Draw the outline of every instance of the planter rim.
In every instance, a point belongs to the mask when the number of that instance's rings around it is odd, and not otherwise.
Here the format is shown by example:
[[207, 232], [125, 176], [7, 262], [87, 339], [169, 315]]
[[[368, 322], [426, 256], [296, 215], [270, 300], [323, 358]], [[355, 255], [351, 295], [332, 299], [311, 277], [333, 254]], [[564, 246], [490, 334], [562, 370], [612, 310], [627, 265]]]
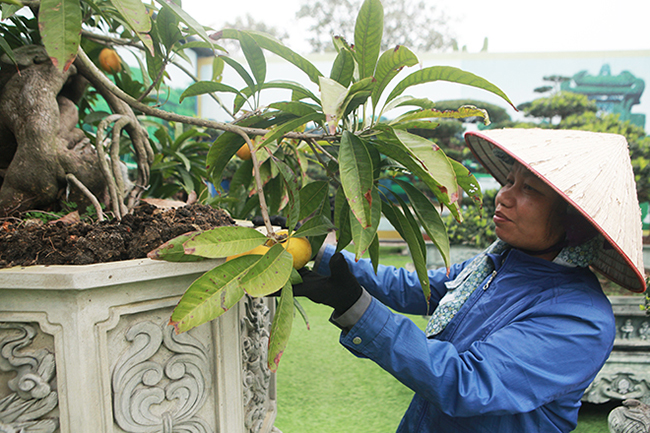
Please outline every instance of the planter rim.
[[154, 260], [146, 258], [85, 265], [53, 265], [45, 266], [41, 265], [0, 269], [0, 290], [7, 289], [58, 290], [66, 289], [71, 290], [83, 290], [116, 285], [137, 281], [157, 280], [169, 277], [203, 273], [222, 263], [224, 259], [210, 259], [194, 262], [170, 262]]

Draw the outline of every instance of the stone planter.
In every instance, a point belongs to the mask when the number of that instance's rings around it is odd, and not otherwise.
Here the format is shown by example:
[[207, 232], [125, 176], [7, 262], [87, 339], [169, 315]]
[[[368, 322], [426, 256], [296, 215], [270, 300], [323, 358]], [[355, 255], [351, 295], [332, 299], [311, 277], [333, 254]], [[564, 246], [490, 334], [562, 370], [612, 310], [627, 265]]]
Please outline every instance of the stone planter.
[[220, 262], [214, 261], [178, 264], [143, 259], [94, 265], [13, 268], [0, 270], [0, 431], [84, 433], [103, 432], [265, 433], [272, 431], [276, 413], [275, 378], [266, 367], [266, 352], [274, 300], [246, 298], [218, 319], [177, 336], [167, 323], [174, 306], [193, 280]]
[[650, 318], [638, 307], [643, 304], [645, 298], [638, 296], [616, 296], [610, 298], [615, 316], [616, 324], [616, 337], [613, 350], [606, 363], [583, 396], [583, 401], [600, 404], [612, 400], [636, 399], [646, 403], [650, 403]]

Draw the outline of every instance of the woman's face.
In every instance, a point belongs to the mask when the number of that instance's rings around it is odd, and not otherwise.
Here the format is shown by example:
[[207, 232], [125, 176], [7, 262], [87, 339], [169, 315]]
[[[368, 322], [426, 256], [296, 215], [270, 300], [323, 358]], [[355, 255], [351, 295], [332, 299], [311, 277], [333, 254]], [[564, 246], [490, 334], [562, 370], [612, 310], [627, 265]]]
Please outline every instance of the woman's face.
[[[493, 219], [496, 226], [496, 233], [499, 238], [513, 247], [533, 251], [541, 251], [550, 247], [562, 240], [564, 233], [562, 221], [565, 210], [565, 203], [557, 192], [519, 163], [515, 163], [508, 176], [506, 183], [497, 194], [495, 200], [496, 207]], [[540, 255], [541, 258], [552, 259], [558, 252], [554, 252], [547, 257]]]

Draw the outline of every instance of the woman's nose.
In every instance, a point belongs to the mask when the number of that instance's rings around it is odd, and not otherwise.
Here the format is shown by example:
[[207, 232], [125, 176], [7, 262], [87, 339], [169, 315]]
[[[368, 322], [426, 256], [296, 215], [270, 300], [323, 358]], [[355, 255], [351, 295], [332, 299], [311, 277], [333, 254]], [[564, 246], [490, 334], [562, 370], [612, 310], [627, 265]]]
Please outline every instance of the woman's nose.
[[513, 195], [511, 189], [506, 185], [501, 188], [498, 192], [495, 197], [495, 206], [500, 204], [506, 207], [512, 206], [513, 199]]

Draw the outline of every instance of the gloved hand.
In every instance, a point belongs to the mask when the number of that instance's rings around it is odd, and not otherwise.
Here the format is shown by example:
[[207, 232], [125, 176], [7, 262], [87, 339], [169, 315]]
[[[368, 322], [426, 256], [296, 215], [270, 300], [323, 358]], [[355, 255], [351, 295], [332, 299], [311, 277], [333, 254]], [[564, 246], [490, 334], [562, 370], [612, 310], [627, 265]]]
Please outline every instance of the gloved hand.
[[336, 315], [340, 315], [344, 313], [362, 296], [362, 288], [354, 276], [350, 271], [347, 262], [340, 252], [333, 255], [329, 263], [331, 274], [329, 277], [322, 275], [304, 268], [298, 271], [304, 281], [300, 284], [293, 285], [293, 290], [294, 296], [304, 296], [315, 302], [333, 307]]

